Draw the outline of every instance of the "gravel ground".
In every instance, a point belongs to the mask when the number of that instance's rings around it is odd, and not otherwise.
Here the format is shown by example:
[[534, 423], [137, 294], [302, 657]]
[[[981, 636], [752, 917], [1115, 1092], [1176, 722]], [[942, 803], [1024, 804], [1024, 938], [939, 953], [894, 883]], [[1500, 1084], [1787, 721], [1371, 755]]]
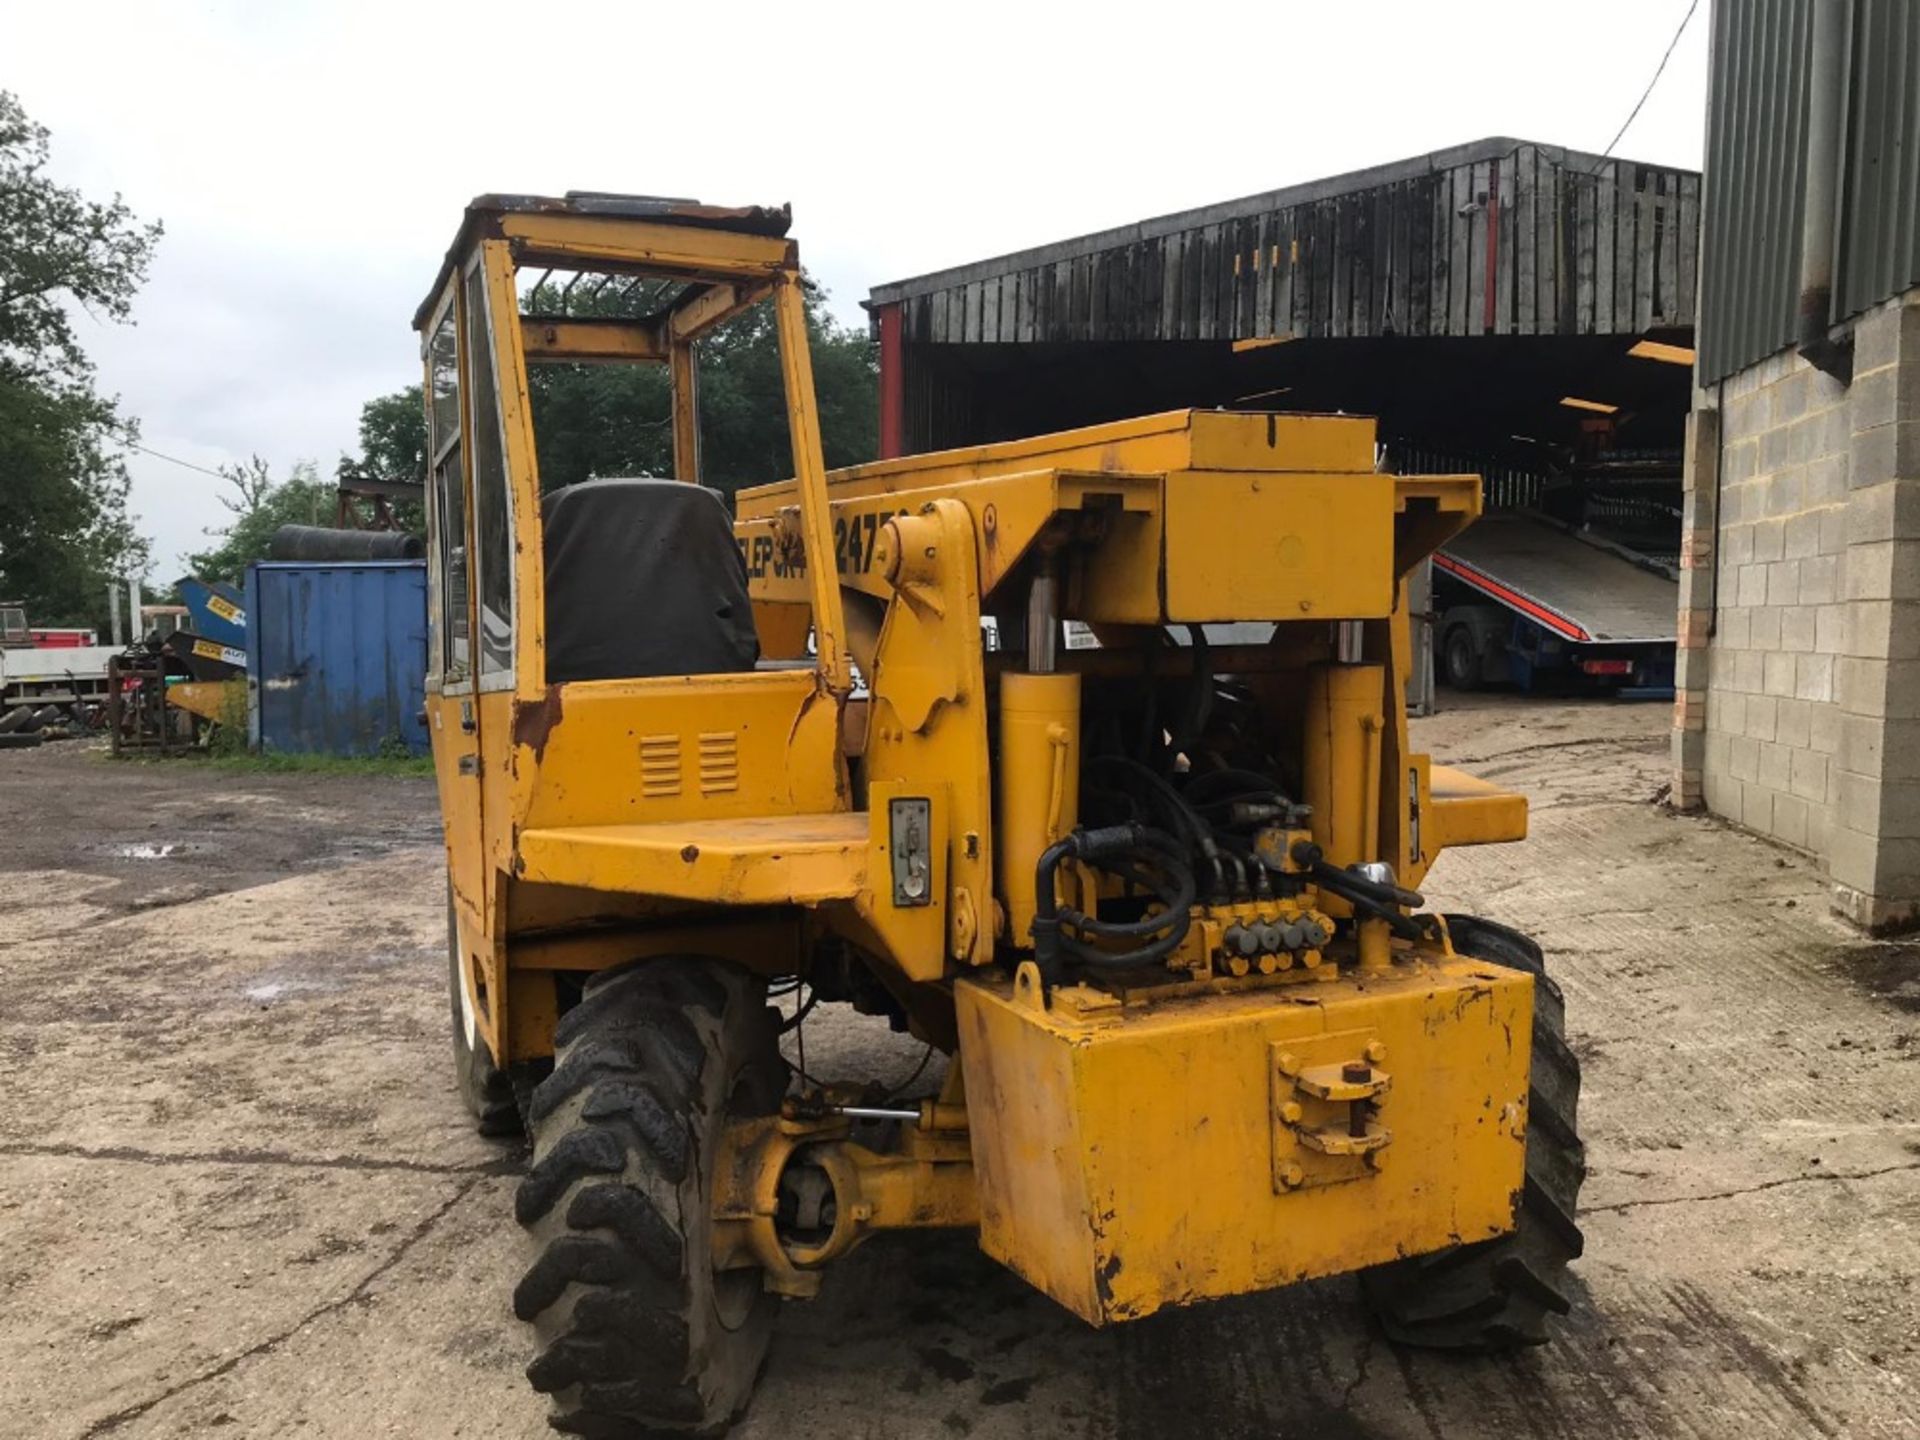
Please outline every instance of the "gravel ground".
[[[1169, 1315], [1102, 1333], [1088, 1330], [978, 1254], [965, 1237], [873, 1242], [831, 1276], [819, 1301], [788, 1308], [741, 1440], [1073, 1436], [1097, 1440], [1403, 1437], [1910, 1437], [1920, 1432], [1920, 947], [1860, 941], [1827, 915], [1824, 885], [1803, 858], [1711, 821], [1674, 817], [1653, 802], [1666, 770], [1667, 707], [1502, 700], [1466, 701], [1416, 728], [1421, 744], [1532, 797], [1532, 841], [1448, 856], [1427, 888], [1437, 902], [1506, 920], [1538, 934], [1563, 985], [1587, 1083], [1583, 1112], [1592, 1161], [1576, 1309], [1556, 1345], [1512, 1359], [1469, 1362], [1395, 1352], [1368, 1326], [1346, 1279]], [[0, 1138], [0, 1435], [46, 1440], [187, 1436], [532, 1437], [546, 1432], [506, 1299], [521, 1253], [509, 1201], [522, 1155], [472, 1136], [449, 1083], [438, 827], [430, 781], [223, 772], [190, 762], [119, 765], [72, 745], [0, 754], [0, 1053], [10, 1061]], [[807, 1026], [810, 1070], [906, 1076], [920, 1051], [866, 1022], [821, 1011]]]

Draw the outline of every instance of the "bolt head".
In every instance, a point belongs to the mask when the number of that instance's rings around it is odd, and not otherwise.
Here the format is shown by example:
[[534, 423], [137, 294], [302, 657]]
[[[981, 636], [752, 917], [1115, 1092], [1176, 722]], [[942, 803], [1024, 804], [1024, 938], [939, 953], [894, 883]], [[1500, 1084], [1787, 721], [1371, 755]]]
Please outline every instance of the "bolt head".
[[1380, 1042], [1376, 1040], [1368, 1042], [1364, 1052], [1366, 1059], [1373, 1064], [1380, 1064], [1384, 1062], [1387, 1056], [1386, 1047]]
[[1282, 1183], [1289, 1189], [1297, 1188], [1304, 1183], [1305, 1175], [1301, 1167], [1296, 1164], [1289, 1164], [1282, 1170], [1281, 1177]]
[[1304, 1114], [1302, 1106], [1296, 1102], [1289, 1101], [1284, 1103], [1281, 1108], [1281, 1117], [1284, 1123], [1291, 1125], [1299, 1124]]
[[1299, 1058], [1293, 1052], [1284, 1052], [1277, 1059], [1277, 1067], [1282, 1074], [1293, 1075], [1297, 1074], [1300, 1068]]
[[1364, 1061], [1344, 1063], [1342, 1070], [1342, 1080], [1351, 1084], [1365, 1084], [1372, 1080], [1371, 1066]]

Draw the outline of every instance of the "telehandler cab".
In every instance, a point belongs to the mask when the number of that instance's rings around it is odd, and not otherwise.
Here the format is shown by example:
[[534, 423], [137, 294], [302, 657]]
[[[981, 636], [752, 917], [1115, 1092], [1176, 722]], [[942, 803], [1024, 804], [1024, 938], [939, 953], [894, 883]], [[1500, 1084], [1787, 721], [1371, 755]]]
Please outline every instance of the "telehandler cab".
[[[1480, 511], [1477, 477], [1381, 474], [1370, 419], [1296, 414], [1181, 412], [824, 472], [797, 252], [781, 211], [581, 193], [475, 200], [420, 314], [431, 443], [431, 728], [449, 859], [451, 991], [460, 1087], [483, 1130], [530, 1133], [533, 1159], [515, 1200], [531, 1256], [512, 1303], [537, 1337], [528, 1375], [564, 1432], [720, 1431], [747, 1402], [779, 1299], [814, 1294], [827, 1264], [879, 1230], [968, 1226], [986, 1252], [1091, 1324], [1352, 1271], [1394, 1339], [1476, 1351], [1541, 1341], [1563, 1298], [1583, 1162], [1560, 996], [1531, 940], [1490, 921], [1427, 913], [1417, 887], [1444, 848], [1523, 838], [1526, 802], [1413, 753], [1406, 728], [1407, 573]], [[544, 364], [660, 363], [669, 375], [675, 476], [542, 487], [529, 372]], [[773, 309], [794, 478], [724, 499], [701, 483], [696, 357], [702, 337], [757, 304]], [[907, 1104], [860, 1085], [816, 1086], [783, 1062], [769, 990], [883, 1014], [952, 1058], [937, 1095]], [[1063, 647], [1066, 620], [1090, 626], [1097, 648]]]

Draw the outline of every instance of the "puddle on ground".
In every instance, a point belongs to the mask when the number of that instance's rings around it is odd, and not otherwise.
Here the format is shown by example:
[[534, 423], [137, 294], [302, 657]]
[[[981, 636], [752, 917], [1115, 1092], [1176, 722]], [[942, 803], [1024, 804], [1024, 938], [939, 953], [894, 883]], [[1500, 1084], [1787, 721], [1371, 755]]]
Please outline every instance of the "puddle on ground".
[[329, 992], [341, 988], [336, 982], [292, 978], [288, 979], [263, 981], [245, 987], [242, 992], [243, 997], [252, 1002], [260, 1004], [270, 1004], [294, 995]]
[[1891, 943], [1846, 947], [1838, 953], [1837, 960], [1843, 971], [1863, 990], [1903, 1011], [1920, 1014], [1920, 945]]

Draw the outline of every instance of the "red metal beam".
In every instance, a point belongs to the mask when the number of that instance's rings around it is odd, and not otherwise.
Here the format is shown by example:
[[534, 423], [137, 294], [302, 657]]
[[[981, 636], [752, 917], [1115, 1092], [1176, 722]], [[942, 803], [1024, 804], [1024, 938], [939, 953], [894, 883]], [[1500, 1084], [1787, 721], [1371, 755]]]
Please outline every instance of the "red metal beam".
[[895, 458], [904, 454], [904, 373], [900, 302], [876, 307], [876, 315], [879, 337], [880, 388], [879, 459]]
[[1484, 573], [1440, 551], [1433, 556], [1434, 565], [1471, 586], [1517, 610], [1566, 639], [1578, 642], [1590, 641], [1593, 637], [1582, 627], [1542, 605], [1501, 584]]

